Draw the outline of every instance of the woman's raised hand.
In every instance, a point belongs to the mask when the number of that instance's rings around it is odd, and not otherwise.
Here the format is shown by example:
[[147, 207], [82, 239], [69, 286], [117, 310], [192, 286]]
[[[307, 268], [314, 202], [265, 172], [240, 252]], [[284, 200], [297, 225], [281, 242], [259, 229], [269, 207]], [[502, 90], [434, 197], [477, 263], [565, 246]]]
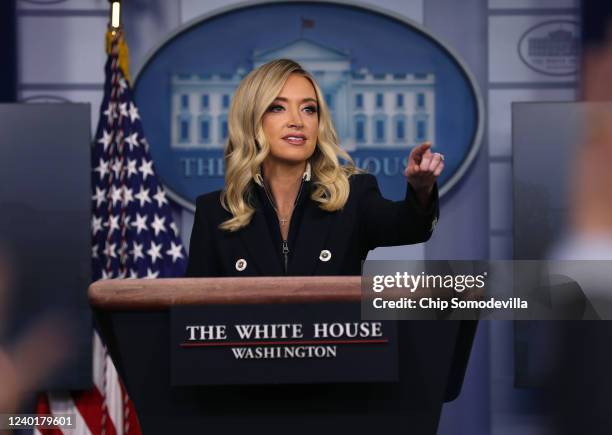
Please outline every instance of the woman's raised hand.
[[407, 165], [404, 174], [407, 177], [408, 181], [419, 197], [427, 198], [432, 191], [437, 178], [444, 169], [444, 156], [439, 153], [432, 153], [430, 149], [432, 145], [431, 142], [424, 142], [412, 150], [409, 156]]

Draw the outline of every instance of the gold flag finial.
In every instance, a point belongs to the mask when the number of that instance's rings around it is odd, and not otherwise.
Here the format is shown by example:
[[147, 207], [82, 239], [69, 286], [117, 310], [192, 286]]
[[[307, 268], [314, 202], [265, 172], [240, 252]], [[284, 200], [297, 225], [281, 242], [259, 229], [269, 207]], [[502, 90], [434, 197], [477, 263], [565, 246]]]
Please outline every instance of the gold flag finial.
[[129, 51], [121, 26], [121, 0], [108, 0], [111, 5], [108, 29], [106, 35], [106, 52], [110, 55], [115, 44], [117, 52], [119, 65], [126, 79], [129, 83], [131, 81], [129, 71]]

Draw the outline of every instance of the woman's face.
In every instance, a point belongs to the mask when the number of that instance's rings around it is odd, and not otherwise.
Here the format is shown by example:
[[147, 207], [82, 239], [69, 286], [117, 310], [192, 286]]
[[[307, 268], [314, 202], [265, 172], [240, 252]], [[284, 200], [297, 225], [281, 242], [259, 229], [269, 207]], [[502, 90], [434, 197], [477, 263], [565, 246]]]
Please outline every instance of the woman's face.
[[287, 163], [293, 164], [306, 161], [314, 152], [317, 143], [318, 129], [318, 107], [316, 95], [314, 88], [308, 79], [298, 74], [291, 74], [284, 85], [276, 99], [272, 102], [262, 119], [263, 130], [270, 147], [269, 158]]

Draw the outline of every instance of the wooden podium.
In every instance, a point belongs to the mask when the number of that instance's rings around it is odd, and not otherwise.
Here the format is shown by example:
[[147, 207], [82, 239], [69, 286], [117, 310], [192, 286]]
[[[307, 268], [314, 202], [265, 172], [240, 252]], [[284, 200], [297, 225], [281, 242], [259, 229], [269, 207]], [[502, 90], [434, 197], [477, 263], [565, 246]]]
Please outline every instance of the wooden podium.
[[[348, 307], [355, 319], [361, 316], [361, 277], [274, 277], [131, 280], [109, 280], [94, 282], [89, 289], [89, 298], [104, 341], [135, 405], [144, 434], [213, 433], [233, 434], [244, 433], [338, 434], [343, 433], [368, 434], [372, 433], [435, 434], [443, 402], [452, 400], [459, 394], [476, 326], [473, 321], [396, 321], [399, 377], [397, 382], [340, 382], [251, 385], [207, 385], [173, 386], [170, 377], [171, 367], [170, 348], [176, 344], [171, 341], [170, 313], [177, 307], [201, 306], [227, 313], [232, 310], [266, 308], [265, 312], [283, 311], [290, 307], [303, 306], [316, 311], [317, 307], [334, 312], [335, 307]], [[351, 360], [349, 369], [360, 368], [360, 360]]]

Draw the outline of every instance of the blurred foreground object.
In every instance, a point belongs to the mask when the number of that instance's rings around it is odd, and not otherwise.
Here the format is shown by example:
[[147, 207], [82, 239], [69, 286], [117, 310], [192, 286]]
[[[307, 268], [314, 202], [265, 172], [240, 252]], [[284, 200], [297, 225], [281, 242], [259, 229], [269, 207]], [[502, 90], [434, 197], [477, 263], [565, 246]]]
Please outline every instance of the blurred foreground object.
[[[610, 32], [607, 45], [587, 49], [583, 57], [582, 83], [583, 99], [591, 104], [585, 120], [585, 136], [577, 151], [572, 179], [573, 187], [568, 237], [563, 241], [555, 253], [556, 258], [571, 260], [612, 260], [612, 37]], [[555, 419], [555, 433], [570, 435], [581, 433], [594, 435], [611, 433], [612, 417], [609, 406], [612, 395], [612, 347], [612, 323], [608, 321], [583, 322], [566, 322], [559, 326], [559, 347], [554, 353], [554, 358], [558, 363], [557, 371], [550, 384], [550, 401]], [[591, 303], [609, 311], [612, 307], [612, 268], [589, 274], [578, 281], [582, 288], [590, 288], [596, 291], [585, 291]]]
[[603, 236], [612, 240], [612, 41], [602, 48], [592, 48], [584, 54], [583, 73], [583, 99], [588, 102], [597, 102], [602, 104], [590, 106], [585, 123], [585, 140], [579, 148], [577, 157], [572, 208], [572, 228], [574, 232], [586, 236]]
[[[69, 358], [71, 341], [65, 326], [58, 317], [50, 315], [32, 323], [20, 336], [17, 341], [9, 346], [0, 341], [0, 413], [16, 413], [25, 397], [33, 392]], [[12, 266], [9, 262], [7, 252], [0, 247], [0, 337], [3, 336], [7, 312], [11, 302], [12, 280]]]

